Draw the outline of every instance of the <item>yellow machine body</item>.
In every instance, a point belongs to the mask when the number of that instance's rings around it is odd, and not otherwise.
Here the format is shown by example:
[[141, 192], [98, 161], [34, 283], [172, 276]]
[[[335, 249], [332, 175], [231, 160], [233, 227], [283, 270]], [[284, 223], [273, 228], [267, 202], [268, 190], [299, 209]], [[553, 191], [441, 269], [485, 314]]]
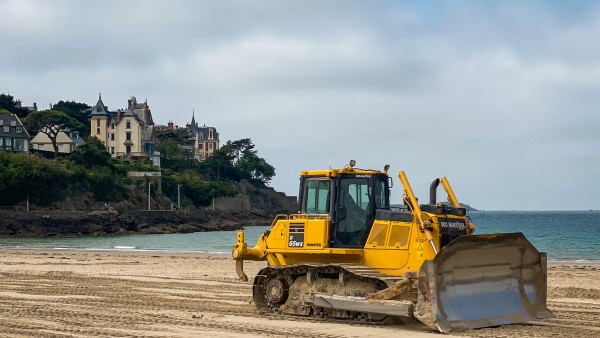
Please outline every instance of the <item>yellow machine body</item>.
[[[254, 247], [246, 245], [243, 231], [239, 231], [232, 255], [236, 261], [238, 274], [243, 281], [248, 279], [243, 270], [243, 260], [266, 260], [269, 267], [262, 270], [254, 281], [254, 294], [256, 305], [296, 314], [327, 313], [337, 317], [354, 317], [359, 313], [379, 312], [394, 316], [394, 310], [378, 310], [367, 303], [350, 300], [346, 296], [364, 296], [378, 292], [387, 292], [387, 299], [407, 299], [413, 302], [403, 303], [402, 311], [443, 332], [457, 328], [490, 326], [547, 317], [551, 315], [545, 304], [546, 292], [546, 276], [545, 255], [537, 252], [522, 235], [474, 236], [475, 228], [458, 201], [446, 178], [436, 179], [431, 188], [430, 204], [420, 206], [403, 171], [398, 174], [404, 190], [402, 210], [393, 210], [389, 203], [391, 180], [387, 174], [387, 168], [383, 171], [355, 169], [352, 164], [340, 169], [307, 171], [301, 172], [300, 213], [277, 216], [269, 229], [261, 235]], [[523, 309], [517, 304], [506, 304], [503, 309], [486, 314], [486, 310], [477, 308], [469, 295], [455, 296], [474, 286], [483, 298], [512, 296], [517, 302], [533, 304]], [[351, 278], [362, 283], [363, 292], [342, 287], [329, 287], [331, 295], [315, 296], [315, 292], [307, 292], [315, 279], [321, 278], [323, 285], [330, 285], [337, 278], [340, 285]], [[496, 270], [506, 272], [501, 278], [516, 285], [508, 291], [494, 289], [498, 276]], [[435, 190], [441, 182], [450, 203], [436, 203]], [[480, 260], [500, 254], [510, 258], [492, 261], [488, 266]], [[527, 251], [528, 266], [520, 266], [524, 256]], [[524, 285], [534, 293], [523, 294]], [[452, 249], [454, 241], [460, 249]]]

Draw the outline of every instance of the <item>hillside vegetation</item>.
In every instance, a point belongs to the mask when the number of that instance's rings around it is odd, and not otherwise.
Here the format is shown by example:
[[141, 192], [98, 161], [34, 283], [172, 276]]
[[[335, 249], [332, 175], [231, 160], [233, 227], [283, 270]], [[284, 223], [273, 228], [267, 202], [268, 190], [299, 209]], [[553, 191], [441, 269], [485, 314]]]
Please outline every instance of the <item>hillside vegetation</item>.
[[[136, 162], [127, 162], [111, 158], [102, 143], [96, 137], [88, 137], [85, 144], [69, 155], [52, 159], [48, 159], [35, 155], [0, 152], [0, 202], [1, 206], [11, 206], [27, 201], [39, 205], [48, 205], [65, 200], [90, 199], [107, 203], [124, 202], [133, 203], [132, 207], [140, 207], [145, 201], [149, 179], [133, 179], [127, 176], [128, 171], [157, 171], [152, 165]], [[267, 184], [275, 173], [274, 168], [263, 159], [258, 157], [250, 138], [238, 141], [228, 142], [205, 161], [200, 162], [187, 158], [181, 154], [164, 158], [162, 165], [162, 192], [155, 188], [150, 190], [153, 200], [163, 200], [166, 205], [177, 200], [179, 186], [180, 199], [182, 207], [204, 207], [211, 204], [213, 197], [232, 197], [238, 194], [240, 182], [249, 182], [254, 187], [267, 188]]]
[[[169, 206], [180, 198], [181, 207], [198, 208], [210, 205], [214, 198], [236, 196], [242, 191], [258, 191], [246, 188], [248, 184], [264, 192], [257, 193], [259, 206], [265, 204], [258, 195], [268, 195], [272, 189], [266, 186], [275, 174], [275, 168], [259, 156], [250, 138], [227, 142], [204, 161], [197, 161], [182, 146], [191, 142], [186, 130], [165, 130], [156, 132], [157, 148], [161, 153], [161, 178], [159, 182], [147, 178], [133, 179], [126, 174], [131, 171], [158, 171], [150, 163], [124, 161], [112, 158], [101, 141], [94, 137], [86, 137], [86, 143], [67, 155], [59, 154], [55, 143], [53, 152], [37, 152], [33, 154], [22, 154], [0, 151], [0, 206], [14, 206], [28, 202], [37, 206], [53, 206], [59, 209], [111, 203], [120, 203], [131, 208], [143, 208], [147, 200], [147, 188], [151, 181], [155, 185], [150, 191], [152, 199], [158, 208]], [[11, 95], [0, 94], [0, 114], [15, 114], [20, 117], [32, 136], [48, 127], [64, 127], [79, 131], [82, 136], [89, 135], [89, 117], [86, 111], [90, 106], [83, 103], [60, 101], [44, 111], [31, 111], [19, 105]]]

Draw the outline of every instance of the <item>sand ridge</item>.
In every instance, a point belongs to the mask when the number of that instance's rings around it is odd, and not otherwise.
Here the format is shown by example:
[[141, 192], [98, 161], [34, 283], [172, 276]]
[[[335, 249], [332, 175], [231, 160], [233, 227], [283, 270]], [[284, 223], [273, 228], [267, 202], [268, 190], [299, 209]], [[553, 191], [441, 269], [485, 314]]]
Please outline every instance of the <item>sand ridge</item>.
[[[219, 255], [52, 251], [24, 250], [1, 250], [0, 255], [0, 309], [0, 331], [4, 337], [228, 337], [235, 335], [242, 337], [306, 337], [323, 338], [346, 337], [395, 337], [409, 334], [412, 338], [441, 336], [418, 322], [400, 325], [377, 325], [341, 322], [321, 321], [313, 318], [283, 317], [257, 312], [251, 301], [251, 283], [241, 283], [235, 274], [234, 263], [229, 257]], [[531, 324], [505, 326], [457, 332], [445, 336], [490, 337], [577, 337], [600, 336], [600, 264], [550, 264], [548, 278], [548, 305], [557, 317]], [[245, 269], [249, 276], [254, 276], [265, 262], [246, 262]]]

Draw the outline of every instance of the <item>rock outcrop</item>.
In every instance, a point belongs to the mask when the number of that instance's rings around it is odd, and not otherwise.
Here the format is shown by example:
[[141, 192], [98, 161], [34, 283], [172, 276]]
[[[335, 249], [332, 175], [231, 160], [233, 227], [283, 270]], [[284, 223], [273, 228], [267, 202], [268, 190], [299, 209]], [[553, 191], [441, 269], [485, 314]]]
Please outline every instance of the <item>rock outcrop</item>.
[[0, 211], [0, 236], [21, 236], [25, 237], [81, 235], [90, 235], [94, 236], [143, 233], [148, 234], [175, 233], [184, 233], [208, 231], [236, 230], [246, 226], [270, 225], [277, 211], [269, 212], [260, 210], [242, 211], [221, 211], [217, 210], [181, 211], [118, 211], [111, 208], [106, 208], [101, 211], [38, 211], [34, 212]]

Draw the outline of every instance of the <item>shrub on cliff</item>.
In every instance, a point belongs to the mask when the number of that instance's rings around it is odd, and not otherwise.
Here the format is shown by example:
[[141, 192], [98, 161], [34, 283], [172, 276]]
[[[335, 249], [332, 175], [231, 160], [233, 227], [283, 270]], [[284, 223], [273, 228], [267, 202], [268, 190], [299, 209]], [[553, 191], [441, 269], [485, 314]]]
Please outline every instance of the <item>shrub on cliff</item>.
[[[172, 173], [168, 175], [163, 175], [162, 184], [163, 193], [173, 201], [177, 201], [178, 192], [176, 186], [181, 185], [179, 193], [183, 201], [189, 200], [197, 207], [207, 206], [211, 204], [213, 197], [228, 197], [235, 196], [235, 191], [232, 183], [224, 180], [218, 181], [212, 181], [205, 178], [196, 171], [187, 169], [180, 173]], [[186, 206], [186, 203], [181, 204]]]
[[58, 162], [27, 154], [16, 154], [5, 152], [0, 152], [0, 200], [0, 205], [12, 205], [25, 200], [29, 197], [30, 202], [41, 204], [47, 204], [62, 199], [68, 191], [71, 183], [72, 173], [63, 165]]

